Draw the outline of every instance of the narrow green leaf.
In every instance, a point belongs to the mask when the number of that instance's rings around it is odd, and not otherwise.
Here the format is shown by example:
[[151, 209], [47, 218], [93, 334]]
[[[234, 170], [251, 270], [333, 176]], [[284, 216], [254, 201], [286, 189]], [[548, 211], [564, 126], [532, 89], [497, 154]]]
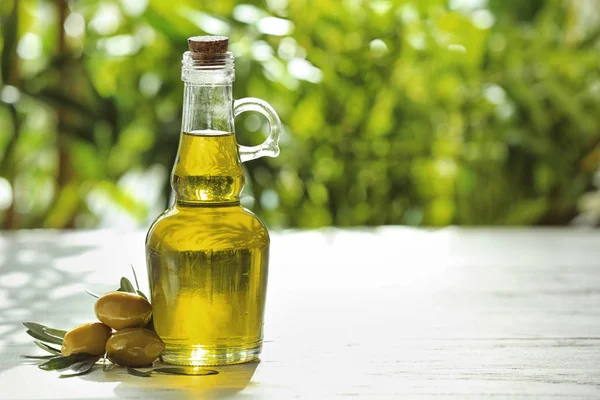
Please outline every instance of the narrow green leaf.
[[[33, 332], [39, 335], [44, 336], [44, 335], [51, 336], [57, 339], [61, 339], [65, 337], [66, 331], [52, 328], [37, 323], [31, 322], [24, 322], [23, 325]], [[62, 339], [61, 342], [62, 344]]]
[[125, 277], [122, 277], [120, 281], [120, 288], [123, 291], [131, 293], [136, 293], [136, 291], [133, 286], [131, 282]]
[[44, 334], [44, 328], [46, 328], [47, 327], [43, 325], [38, 323], [32, 322], [23, 322], [22, 324], [27, 328], [32, 331], [39, 334]]
[[88, 354], [75, 354], [67, 356], [57, 356], [37, 366], [41, 369], [46, 370], [58, 370], [67, 368], [74, 364], [74, 363], [92, 358], [97, 358], [97, 356], [93, 356]]
[[97, 294], [88, 290], [86, 290], [86, 293], [93, 297], [98, 298], [101, 296]]
[[146, 371], [137, 370], [137, 369], [131, 367], [127, 367], [127, 370], [129, 374], [140, 377], [150, 377], [152, 372], [153, 372], [153, 369], [150, 369]]
[[38, 341], [34, 341], [35, 344], [42, 349], [46, 351], [55, 355], [61, 355], [61, 351], [44, 343]]
[[139, 283], [138, 281], [136, 272], [132, 264], [130, 264], [130, 266], [132, 270], [136, 286], [137, 291], [139, 292]]
[[46, 342], [54, 344], [62, 345], [63, 340], [60, 338], [55, 337], [49, 335], [44, 332], [40, 334], [31, 330], [27, 330], [26, 333], [33, 337], [33, 338]]
[[21, 358], [30, 359], [50, 359], [55, 357], [55, 355], [51, 355], [37, 356], [21, 355]]
[[64, 337], [68, 331], [62, 330], [46, 327], [44, 328], [44, 332], [52, 336], [56, 336], [55, 337], [64, 339]]
[[141, 297], [148, 301], [149, 301], [145, 294], [139, 290], [136, 290], [136, 293]]
[[98, 362], [101, 357], [99, 356], [94, 356], [71, 364], [68, 371], [60, 375], [60, 378], [72, 377], [82, 375], [90, 372], [94, 365]]
[[183, 375], [215, 375], [219, 373], [218, 371], [210, 369], [206, 369], [201, 367], [158, 367], [153, 369], [156, 372], [168, 374]]
[[106, 351], [103, 357], [102, 356], [103, 362], [103, 371], [106, 371], [107, 370], [108, 360], [107, 353]]

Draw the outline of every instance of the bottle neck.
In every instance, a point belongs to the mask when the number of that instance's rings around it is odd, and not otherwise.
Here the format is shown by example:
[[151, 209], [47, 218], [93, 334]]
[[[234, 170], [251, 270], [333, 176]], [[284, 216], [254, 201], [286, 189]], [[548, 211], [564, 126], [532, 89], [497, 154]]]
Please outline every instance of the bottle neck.
[[188, 205], [192, 206], [239, 203], [239, 196], [244, 184], [244, 177], [237, 143], [234, 132], [232, 90], [231, 82], [207, 84], [195, 82], [185, 82], [182, 129], [178, 152], [171, 179], [171, 185], [174, 191], [177, 205], [182, 206]]
[[184, 82], [184, 91], [182, 125], [182, 132], [203, 131], [210, 131], [233, 132], [234, 126], [232, 87], [234, 79], [234, 59], [231, 53], [200, 55], [185, 51], [182, 61], [181, 77]]
[[234, 132], [232, 86], [232, 83], [210, 84], [206, 84], [191, 82], [186, 82], [184, 89], [182, 124], [182, 132], [204, 131]]

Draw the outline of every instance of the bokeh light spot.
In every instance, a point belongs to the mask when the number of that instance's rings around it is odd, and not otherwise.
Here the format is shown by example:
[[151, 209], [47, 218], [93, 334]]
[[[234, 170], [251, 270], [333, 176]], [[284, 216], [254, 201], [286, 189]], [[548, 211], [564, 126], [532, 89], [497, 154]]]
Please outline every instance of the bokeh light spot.
[[23, 59], [30, 60], [38, 58], [41, 54], [42, 50], [42, 45], [41, 38], [37, 35], [30, 32], [26, 32], [21, 38], [18, 44], [17, 49], [17, 54]]

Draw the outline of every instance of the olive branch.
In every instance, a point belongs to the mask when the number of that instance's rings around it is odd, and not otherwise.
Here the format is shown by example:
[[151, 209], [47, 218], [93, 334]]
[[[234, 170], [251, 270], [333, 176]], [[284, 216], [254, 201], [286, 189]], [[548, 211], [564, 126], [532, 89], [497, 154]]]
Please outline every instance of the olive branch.
[[[41, 360], [37, 368], [48, 371], [58, 370], [62, 372], [59, 378], [64, 378], [82, 375], [88, 373], [101, 361], [105, 372], [108, 365], [114, 364], [106, 354], [101, 356], [83, 353], [67, 355], [62, 355], [61, 349], [52, 345], [62, 346], [67, 331], [50, 327], [34, 322], [23, 322], [24, 326], [28, 335], [35, 339], [34, 344], [49, 354], [40, 356], [34, 355], [22, 355], [21, 358]], [[148, 368], [139, 369], [127, 367], [127, 372], [131, 375], [139, 377], [150, 377], [154, 372], [167, 374], [190, 375], [213, 375], [218, 373], [217, 371], [195, 367], [155, 367], [151, 364]], [[120, 278], [120, 285], [117, 291], [126, 292], [136, 294], [148, 301], [148, 297], [140, 290], [135, 269], [131, 266], [135, 283], [135, 288], [128, 278], [124, 277]], [[102, 297], [86, 289], [88, 294], [96, 298]], [[145, 328], [153, 330], [152, 318]]]

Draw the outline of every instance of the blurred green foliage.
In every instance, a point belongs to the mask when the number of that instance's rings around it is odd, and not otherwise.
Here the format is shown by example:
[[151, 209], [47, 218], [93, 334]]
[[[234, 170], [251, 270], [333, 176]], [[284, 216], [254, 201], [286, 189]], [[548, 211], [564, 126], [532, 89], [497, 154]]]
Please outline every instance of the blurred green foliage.
[[[125, 220], [143, 226], [166, 207], [169, 195], [168, 174], [175, 157], [180, 125], [182, 90], [180, 63], [188, 35], [227, 34], [236, 57], [235, 97], [255, 96], [269, 101], [278, 111], [286, 127], [280, 158], [247, 162], [249, 181], [243, 200], [271, 226], [304, 227], [397, 224], [444, 226], [450, 224], [483, 225], [564, 224], [574, 219], [578, 198], [591, 187], [592, 176], [600, 162], [600, 73], [598, 8], [582, 8], [583, 2], [560, 0], [456, 0], [336, 1], [332, 0], [206, 1], [14, 0], [1, 2], [0, 171], [0, 219], [5, 228], [40, 227], [89, 227], [121, 224]], [[245, 144], [256, 144], [264, 139], [265, 122], [252, 115], [237, 119], [238, 139]]]

